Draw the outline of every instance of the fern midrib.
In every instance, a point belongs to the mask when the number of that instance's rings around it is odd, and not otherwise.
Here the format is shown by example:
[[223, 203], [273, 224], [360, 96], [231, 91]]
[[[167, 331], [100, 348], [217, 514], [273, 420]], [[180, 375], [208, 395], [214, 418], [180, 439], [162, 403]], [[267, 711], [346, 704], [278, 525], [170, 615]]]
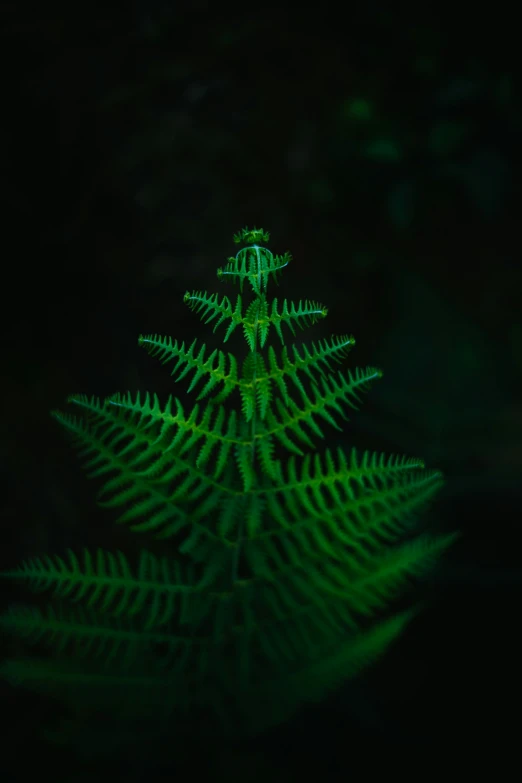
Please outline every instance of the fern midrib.
[[[237, 540], [234, 556], [232, 574], [232, 584], [235, 585], [239, 576], [239, 566], [245, 527], [245, 517], [243, 516], [240, 522], [238, 531]], [[252, 473], [254, 473], [255, 453], [255, 446], [257, 415], [257, 401], [254, 401], [252, 416], [250, 420], [250, 466]], [[253, 326], [253, 338], [252, 342], [253, 368], [252, 385], [255, 389], [257, 380], [257, 341], [259, 325], [259, 308], [256, 308], [256, 317]], [[262, 282], [261, 265], [260, 260], [259, 247], [255, 244], [252, 249], [256, 251], [257, 262], [258, 290], [261, 291]]]

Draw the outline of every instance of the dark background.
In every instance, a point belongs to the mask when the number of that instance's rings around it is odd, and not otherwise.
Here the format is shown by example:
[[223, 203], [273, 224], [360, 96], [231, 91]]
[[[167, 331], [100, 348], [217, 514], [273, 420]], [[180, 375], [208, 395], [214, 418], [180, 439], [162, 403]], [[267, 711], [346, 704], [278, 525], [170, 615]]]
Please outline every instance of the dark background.
[[[381, 366], [385, 374], [341, 436], [340, 444], [420, 456], [445, 473], [448, 482], [428, 517], [435, 527], [464, 533], [429, 581], [430, 604], [383, 660], [348, 689], [252, 743], [211, 751], [195, 742], [194, 769], [206, 764], [217, 779], [298, 780], [305, 774], [330, 781], [384, 764], [397, 774], [421, 758], [507, 763], [513, 758], [519, 730], [520, 509], [522, 497], [522, 279], [519, 248], [521, 112], [518, 27], [509, 6], [450, 13], [393, 9], [373, 1], [332, 11], [325, 6], [243, 6], [233, 12], [217, 3], [136, 2], [72, 5], [57, 12], [51, 4], [4, 3], [3, 213], [1, 471], [4, 537], [1, 568], [10, 567], [23, 556], [96, 541], [97, 531], [112, 522], [96, 510], [94, 492], [48, 412], [75, 391], [103, 396], [120, 389], [170, 390], [169, 373], [136, 346], [137, 335], [152, 332], [187, 340], [208, 335], [205, 326], [181, 301], [185, 290], [220, 290], [214, 272], [233, 251], [232, 234], [247, 224], [271, 230], [271, 250], [295, 257], [282, 279], [280, 296], [318, 299], [330, 309], [309, 339], [350, 332], [358, 339], [349, 364]], [[5, 780], [28, 780], [27, 763], [65, 782], [115, 775], [129, 781], [174, 779], [176, 761], [164, 746], [141, 767], [129, 767], [124, 751], [104, 760], [79, 761], [66, 743], [42, 741], [41, 725], [56, 718], [40, 699], [1, 686], [10, 725], [4, 757], [15, 772]]]

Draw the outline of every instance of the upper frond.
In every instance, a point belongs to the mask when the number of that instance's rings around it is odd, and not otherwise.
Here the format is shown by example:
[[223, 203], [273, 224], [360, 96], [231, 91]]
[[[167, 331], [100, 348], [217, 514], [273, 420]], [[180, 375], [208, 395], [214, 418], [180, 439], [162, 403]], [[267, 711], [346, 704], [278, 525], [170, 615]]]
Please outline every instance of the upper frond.
[[270, 232], [260, 229], [255, 228], [251, 229], [245, 227], [235, 234], [233, 236], [233, 240], [235, 244], [245, 243], [249, 245], [255, 245], [259, 243], [267, 244], [270, 238]]
[[[249, 283], [255, 295], [260, 297], [267, 289], [270, 275], [277, 281], [279, 275], [283, 268], [287, 266], [291, 260], [290, 254], [286, 253], [282, 256], [274, 256], [270, 250], [257, 244], [252, 244], [238, 251], [236, 257], [230, 257], [227, 264], [217, 270], [218, 279], [222, 281], [228, 279], [239, 282], [241, 292], [245, 281]], [[255, 236], [259, 241], [263, 241], [262, 236]]]

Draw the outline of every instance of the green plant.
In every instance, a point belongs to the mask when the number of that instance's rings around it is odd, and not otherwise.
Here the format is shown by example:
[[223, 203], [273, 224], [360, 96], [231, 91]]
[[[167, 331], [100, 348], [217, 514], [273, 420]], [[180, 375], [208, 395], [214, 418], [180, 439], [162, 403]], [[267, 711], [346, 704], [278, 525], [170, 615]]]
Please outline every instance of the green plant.
[[[154, 394], [117, 394], [103, 401], [77, 394], [69, 399], [81, 415], [57, 412], [53, 415], [78, 442], [90, 476], [103, 479], [102, 506], [123, 509], [119, 521], [132, 531], [163, 543], [132, 554], [107, 550], [31, 558], [2, 576], [27, 582], [34, 590], [52, 590], [53, 600], [43, 607], [12, 606], [1, 619], [3, 627], [35, 643], [50, 642], [50, 654], [3, 661], [1, 674], [16, 683], [51, 690], [69, 701], [107, 706], [125, 715], [200, 709], [219, 716], [220, 726], [255, 731], [286, 718], [308, 699], [318, 699], [380, 655], [410, 619], [412, 611], [393, 611], [393, 602], [410, 577], [423, 573], [452, 538], [413, 536], [413, 516], [441, 485], [440, 473], [426, 471], [420, 459], [315, 449], [314, 439], [323, 438], [324, 424], [337, 427], [380, 371], [370, 367], [353, 372], [333, 371], [355, 342], [346, 334], [288, 348], [285, 337], [327, 316], [326, 308], [313, 301], [294, 303], [267, 298], [268, 283], [290, 262], [290, 255], [275, 256], [265, 246], [269, 236], [265, 231], [244, 229], [233, 239], [244, 246], [218, 272], [219, 279], [241, 284], [236, 300], [204, 292], [187, 293], [183, 301], [208, 324], [226, 328], [224, 343], [240, 328], [248, 348], [241, 369], [234, 354], [151, 335], [139, 337], [139, 343], [164, 362], [173, 362], [176, 381], [191, 378], [188, 390], [200, 389], [195, 406], [186, 413], [180, 400], [171, 396], [163, 405]], [[268, 341], [273, 331], [280, 341], [279, 352]], [[227, 407], [235, 393], [241, 406]]]

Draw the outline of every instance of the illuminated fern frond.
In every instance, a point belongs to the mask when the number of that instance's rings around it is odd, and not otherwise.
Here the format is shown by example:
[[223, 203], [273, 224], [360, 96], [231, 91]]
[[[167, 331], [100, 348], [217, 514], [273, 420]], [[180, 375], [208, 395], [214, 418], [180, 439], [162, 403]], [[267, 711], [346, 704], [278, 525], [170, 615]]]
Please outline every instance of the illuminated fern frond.
[[271, 311], [269, 321], [273, 325], [283, 345], [284, 339], [282, 325], [286, 325], [294, 336], [296, 333], [295, 327], [297, 326], [301, 329], [308, 327], [327, 316], [328, 310], [322, 305], [317, 302], [312, 301], [298, 302], [297, 305], [293, 302], [289, 302], [285, 299], [280, 305], [276, 297], [272, 302]]
[[211, 731], [257, 731], [285, 719], [310, 699], [319, 698], [383, 654], [416, 611], [397, 611], [396, 600], [409, 585], [429, 570], [455, 537], [416, 535], [415, 520], [441, 487], [440, 473], [426, 469], [420, 459], [341, 449], [317, 451], [316, 441], [325, 437], [325, 424], [339, 430], [381, 372], [373, 367], [338, 370], [356, 341], [347, 334], [287, 347], [284, 340], [327, 316], [326, 307], [314, 301], [268, 300], [268, 285], [289, 263], [290, 255], [274, 256], [266, 245], [268, 232], [246, 228], [234, 238], [243, 245], [218, 273], [220, 281], [238, 283], [241, 292], [235, 300], [201, 291], [185, 294], [184, 301], [208, 325], [225, 327], [224, 342], [237, 330], [246, 341], [246, 358], [193, 341], [190, 345], [152, 334], [139, 337], [139, 343], [164, 363], [173, 363], [172, 377], [198, 396], [190, 411], [172, 394], [162, 401], [154, 394], [126, 392], [102, 399], [79, 394], [68, 399], [76, 413], [54, 411], [53, 416], [75, 441], [89, 476], [100, 482], [100, 505], [133, 533], [154, 537], [156, 549], [123, 554], [123, 549], [34, 557], [1, 575], [50, 594], [47, 606], [9, 608], [0, 621], [3, 628], [37, 647], [48, 644], [53, 659], [8, 659], [0, 670], [9, 681], [49, 690], [82, 704], [83, 700], [145, 715], [192, 709], [197, 722], [204, 707], [216, 716]]
[[174, 362], [174, 367], [171, 374], [179, 382], [192, 374], [188, 392], [192, 392], [199, 383], [205, 382], [196, 399], [201, 400], [221, 386], [220, 390], [212, 399], [214, 403], [221, 403], [238, 387], [240, 382], [238, 376], [236, 359], [234, 355], [216, 349], [205, 357], [206, 347], [204, 343], [198, 349], [198, 341], [194, 340], [188, 348], [169, 337], [161, 337], [157, 335], [141, 335], [137, 342], [146, 348], [150, 355], [158, 357], [162, 363]]
[[224, 338], [224, 342], [227, 341], [237, 326], [243, 322], [242, 313], [242, 300], [240, 294], [237, 297], [234, 309], [228, 297], [224, 296], [220, 303], [218, 294], [209, 295], [205, 292], [199, 292], [195, 291], [191, 293], [187, 291], [184, 296], [184, 302], [194, 311], [201, 314], [201, 319], [207, 324], [217, 319], [213, 327], [214, 333], [220, 325], [225, 322], [230, 321], [227, 331]]
[[288, 389], [286, 380], [290, 379], [300, 392], [304, 394], [304, 387], [301, 377], [306, 376], [313, 382], [317, 382], [319, 376], [324, 376], [327, 371], [332, 371], [334, 363], [340, 363], [355, 343], [355, 339], [350, 336], [334, 336], [329, 340], [319, 341], [317, 345], [312, 342], [310, 347], [305, 343], [300, 346], [292, 345], [293, 360], [289, 357], [287, 347], [283, 346], [279, 359], [271, 345], [268, 350], [268, 360], [270, 371], [270, 378], [277, 387], [284, 401], [288, 402]]
[[107, 507], [127, 507], [118, 521], [131, 524], [133, 530], [168, 537], [179, 533], [191, 523], [195, 523], [219, 503], [223, 490], [219, 482], [236, 447], [242, 445], [234, 410], [228, 416], [222, 407], [207, 407], [201, 414], [197, 403], [187, 417], [179, 400], [170, 397], [162, 407], [156, 395], [138, 394], [134, 397], [130, 394], [115, 395], [103, 402], [80, 395], [69, 398], [71, 403], [83, 409], [83, 418], [57, 412], [52, 414], [76, 439], [89, 476], [97, 478], [110, 474], [100, 495], [100, 503]]
[[245, 241], [249, 246], [242, 248], [235, 257], [229, 258], [227, 264], [223, 267], [218, 269], [218, 279], [222, 281], [230, 279], [234, 282], [239, 282], [241, 292], [245, 281], [249, 283], [254, 294], [260, 298], [267, 289], [269, 277], [273, 277], [276, 283], [281, 272], [291, 261], [291, 256], [288, 252], [281, 256], [274, 256], [268, 248], [262, 247], [257, 243], [266, 242], [269, 237], [268, 232], [254, 230], [250, 231], [246, 230], [234, 237], [235, 242]]
[[301, 398], [299, 403], [289, 397], [286, 403], [280, 398], [276, 399], [275, 410], [270, 409], [266, 416], [266, 436], [272, 436], [293, 453], [302, 454], [301, 444], [314, 447], [310, 434], [322, 439], [324, 435], [318, 420], [321, 419], [336, 429], [341, 430], [337, 418], [348, 419], [343, 405], [357, 410], [361, 392], [367, 391], [371, 382], [383, 375], [379, 369], [371, 368], [357, 368], [353, 375], [349, 370], [345, 377], [341, 372], [336, 376], [321, 377], [319, 381], [321, 388], [314, 382], [310, 393], [306, 392], [302, 386], [298, 386]]

